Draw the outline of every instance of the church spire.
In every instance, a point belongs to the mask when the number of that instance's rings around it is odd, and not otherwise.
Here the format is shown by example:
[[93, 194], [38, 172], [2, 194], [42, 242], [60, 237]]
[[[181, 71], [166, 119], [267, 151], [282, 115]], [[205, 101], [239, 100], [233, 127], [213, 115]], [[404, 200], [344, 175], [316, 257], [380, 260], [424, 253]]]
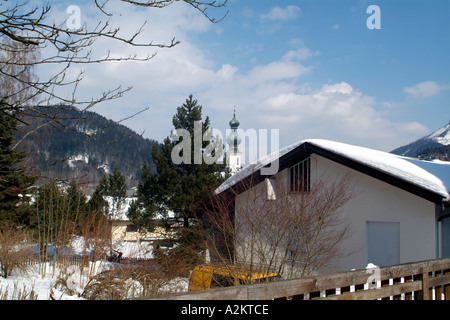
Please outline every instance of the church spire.
[[236, 118], [236, 107], [234, 106], [233, 118], [232, 119], [229, 123], [231, 129], [237, 129], [240, 123], [239, 122]]
[[234, 106], [233, 116], [232, 120], [230, 120], [229, 124], [231, 129], [231, 133], [227, 137], [227, 142], [229, 146], [228, 150], [226, 154], [227, 159], [227, 163], [232, 173], [234, 173], [240, 170], [242, 164], [241, 159], [242, 154], [240, 152], [238, 147], [241, 142], [241, 139], [237, 132], [237, 130], [240, 124], [236, 117], [236, 107]]

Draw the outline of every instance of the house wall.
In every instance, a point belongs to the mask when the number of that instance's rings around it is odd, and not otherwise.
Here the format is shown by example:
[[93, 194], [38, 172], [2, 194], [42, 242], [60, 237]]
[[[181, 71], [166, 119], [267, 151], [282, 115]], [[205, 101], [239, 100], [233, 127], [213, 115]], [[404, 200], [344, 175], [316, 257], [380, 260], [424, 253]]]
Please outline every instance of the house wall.
[[138, 241], [140, 238], [138, 233], [136, 232], [127, 232], [127, 226], [131, 223], [128, 221], [117, 220], [113, 222], [112, 229], [112, 240], [134, 241]]
[[442, 250], [440, 258], [445, 258], [450, 257], [450, 217], [447, 217], [441, 221], [441, 228], [442, 236], [440, 240], [442, 244]]
[[[311, 157], [311, 183], [313, 184], [319, 180], [332, 180], [339, 179], [348, 174], [349, 180], [354, 196], [337, 213], [350, 224], [349, 237], [341, 242], [341, 249], [348, 255], [335, 260], [331, 269], [321, 271], [343, 271], [364, 268], [368, 263], [367, 238], [367, 222], [376, 222], [399, 223], [399, 262], [402, 263], [437, 258], [435, 204], [405, 191], [313, 153]], [[236, 220], [239, 220], [239, 213], [244, 206], [248, 206], [247, 198], [251, 189], [236, 197]], [[277, 184], [288, 179], [288, 168], [277, 174]], [[267, 187], [265, 181], [254, 187], [264, 191]]]
[[127, 226], [131, 224], [131, 221], [117, 220], [113, 221], [112, 230], [112, 240], [119, 240], [126, 241], [137, 242], [145, 240], [166, 239], [173, 237], [173, 233], [167, 232], [164, 228], [156, 227], [153, 232], [147, 232], [127, 231]]
[[350, 174], [355, 194], [354, 198], [345, 205], [340, 214], [351, 224], [350, 237], [342, 242], [342, 245], [348, 253], [353, 253], [337, 262], [337, 267], [339, 271], [363, 268], [369, 263], [367, 248], [367, 225], [368, 221], [378, 222], [399, 223], [399, 262], [403, 263], [437, 258], [437, 236], [435, 210], [435, 204], [396, 187], [319, 156], [313, 155], [317, 166], [315, 174], [320, 174], [332, 177], [339, 176], [346, 172]]

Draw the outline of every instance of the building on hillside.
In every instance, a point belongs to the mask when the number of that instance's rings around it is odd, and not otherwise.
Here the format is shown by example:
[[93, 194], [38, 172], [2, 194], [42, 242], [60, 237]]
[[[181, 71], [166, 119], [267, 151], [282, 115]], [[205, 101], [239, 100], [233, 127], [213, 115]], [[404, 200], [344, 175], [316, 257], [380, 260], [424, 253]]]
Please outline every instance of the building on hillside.
[[[168, 243], [174, 236], [173, 232], [168, 231], [162, 227], [156, 227], [154, 231], [148, 232], [139, 231], [137, 227], [130, 220], [127, 215], [128, 209], [130, 205], [136, 198], [132, 197], [125, 198], [118, 208], [114, 208], [113, 202], [111, 197], [105, 197], [109, 205], [109, 212], [111, 212], [111, 218], [112, 226], [111, 233], [112, 241], [122, 241], [140, 243], [140, 242], [159, 243]], [[173, 214], [169, 213], [169, 218], [173, 218]], [[160, 219], [163, 217], [158, 217], [155, 219]]]
[[[252, 213], [260, 212], [258, 206], [266, 205], [267, 201], [278, 202], [277, 184], [284, 184], [287, 188], [290, 199], [305, 200], [317, 181], [324, 181], [323, 187], [345, 177], [355, 193], [335, 214], [347, 222], [350, 231], [347, 237], [338, 243], [339, 249], [346, 253], [332, 261], [333, 269], [324, 271], [343, 271], [363, 268], [370, 263], [383, 266], [450, 256], [450, 163], [424, 161], [400, 156], [367, 148], [324, 140], [313, 139], [298, 142], [245, 167], [224, 182], [216, 191], [216, 197], [227, 195], [234, 199], [229, 214], [235, 225], [241, 218], [248, 204], [247, 195], [256, 190], [262, 190], [266, 197], [254, 206]], [[277, 173], [271, 176], [261, 175], [261, 169], [272, 165], [275, 160], [280, 168]], [[236, 236], [249, 237], [250, 233], [235, 229]], [[231, 255], [241, 250], [236, 243]], [[291, 258], [293, 264], [302, 257]], [[210, 252], [212, 261], [218, 259]]]

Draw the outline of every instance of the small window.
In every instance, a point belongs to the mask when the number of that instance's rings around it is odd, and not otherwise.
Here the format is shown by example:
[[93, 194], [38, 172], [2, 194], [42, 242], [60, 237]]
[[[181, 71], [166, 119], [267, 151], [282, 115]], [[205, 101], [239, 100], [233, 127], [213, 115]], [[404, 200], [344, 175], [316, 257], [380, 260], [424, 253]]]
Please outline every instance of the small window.
[[129, 232], [137, 232], [137, 226], [133, 224], [129, 224], [128, 226], [127, 224], [126, 231]]
[[296, 193], [303, 192], [310, 192], [310, 158], [305, 160], [294, 166], [289, 169], [289, 188], [290, 192]]

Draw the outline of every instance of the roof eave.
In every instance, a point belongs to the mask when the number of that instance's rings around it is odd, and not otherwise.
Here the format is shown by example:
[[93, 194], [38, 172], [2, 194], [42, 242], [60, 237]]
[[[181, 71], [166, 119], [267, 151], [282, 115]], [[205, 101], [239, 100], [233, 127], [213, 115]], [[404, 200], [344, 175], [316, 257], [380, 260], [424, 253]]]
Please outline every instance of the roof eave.
[[420, 186], [407, 181], [381, 170], [369, 166], [365, 164], [327, 150], [307, 142], [304, 142], [311, 153], [315, 153], [340, 164], [345, 166], [392, 185], [437, 204], [441, 204], [445, 197], [440, 194], [424, 188]]
[[[335, 162], [365, 174], [379, 180], [397, 187], [436, 204], [441, 204], [447, 198], [442, 195], [405, 180], [381, 170], [372, 167], [339, 154], [333, 152], [306, 141], [282, 156], [278, 160], [279, 172], [287, 168], [304, 159], [314, 153]], [[266, 178], [271, 176], [261, 175], [261, 169], [258, 169], [221, 192], [230, 193], [236, 195], [261, 182]], [[269, 167], [272, 163], [265, 165]]]

